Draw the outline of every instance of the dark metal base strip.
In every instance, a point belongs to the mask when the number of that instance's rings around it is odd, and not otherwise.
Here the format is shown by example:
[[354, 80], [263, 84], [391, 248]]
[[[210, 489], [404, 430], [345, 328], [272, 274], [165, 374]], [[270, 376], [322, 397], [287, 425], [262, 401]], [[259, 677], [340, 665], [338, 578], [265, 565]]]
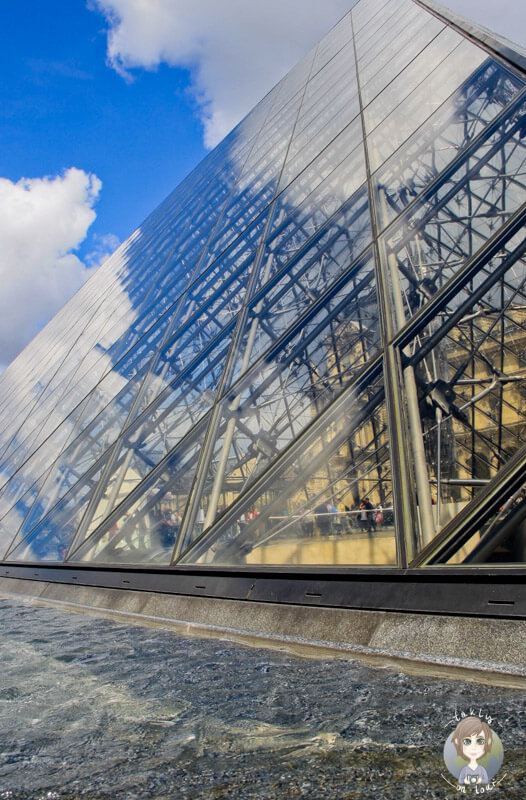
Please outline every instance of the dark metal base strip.
[[323, 570], [295, 571], [280, 570], [256, 571], [204, 569], [162, 569], [73, 567], [10, 564], [0, 567], [0, 577], [25, 580], [157, 593], [245, 601], [366, 610], [526, 619], [526, 589], [524, 569], [429, 569], [418, 571], [390, 570], [344, 572]]

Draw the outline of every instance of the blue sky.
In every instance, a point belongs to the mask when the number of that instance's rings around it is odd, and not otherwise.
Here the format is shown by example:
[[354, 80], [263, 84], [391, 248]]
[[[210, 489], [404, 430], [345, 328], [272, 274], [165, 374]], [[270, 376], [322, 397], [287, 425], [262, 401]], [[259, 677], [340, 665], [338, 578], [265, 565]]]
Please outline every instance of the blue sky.
[[[351, 5], [351, 0], [252, 0], [19, 0], [9, 3], [3, 0], [1, 63], [3, 81], [0, 114], [0, 278], [4, 287], [0, 304], [0, 368], [6, 364], [80, 285], [89, 271], [127, 237], [205, 154]], [[526, 37], [526, 3], [522, 0], [450, 0], [449, 7], [525, 45]]]
[[106, 63], [106, 21], [101, 13], [90, 9], [80, 0], [17, 0], [4, 15], [0, 60], [3, 79], [0, 162], [0, 175], [15, 181], [23, 177], [55, 175], [72, 166], [96, 174], [104, 184], [97, 203], [97, 217], [90, 232], [110, 233], [124, 239], [205, 154], [201, 122], [189, 90], [190, 80], [188, 70], [161, 65], [156, 71], [135, 70], [133, 81], [127, 81]]

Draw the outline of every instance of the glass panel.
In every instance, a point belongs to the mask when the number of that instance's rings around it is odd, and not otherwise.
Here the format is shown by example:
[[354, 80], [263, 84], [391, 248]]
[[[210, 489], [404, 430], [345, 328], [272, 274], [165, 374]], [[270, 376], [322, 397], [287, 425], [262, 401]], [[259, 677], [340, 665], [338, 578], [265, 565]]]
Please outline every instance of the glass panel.
[[[111, 355], [103, 339], [108, 336], [104, 331], [112, 331], [110, 341], [114, 341], [115, 333], [119, 339], [123, 332], [122, 320], [126, 319], [124, 331], [135, 317], [135, 313], [130, 317], [132, 295], [124, 292], [122, 286], [117, 284], [115, 292], [106, 294], [95, 315], [75, 346], [68, 355], [65, 368], [57, 373], [57, 378], [48, 385], [46, 392], [49, 396], [57, 387], [57, 379], [63, 383], [75, 372], [85, 356], [90, 354], [96, 342], [99, 350]], [[155, 274], [157, 279], [155, 285], [163, 289], [163, 309], [169, 304], [166, 289], [160, 268], [166, 260], [162, 240], [156, 242], [156, 253], [141, 250], [142, 261], [129, 263], [130, 272], [134, 275], [133, 292], [134, 304], [136, 308], [141, 287], [151, 287], [145, 296], [152, 300], [152, 279]], [[177, 276], [178, 270], [174, 271], [172, 263], [170, 273], [172, 283], [174, 272]], [[99, 288], [96, 280], [88, 285], [92, 288]], [[216, 210], [207, 215], [208, 224]], [[139, 265], [141, 269], [139, 275], [135, 274]], [[42, 398], [40, 398], [39, 413], [42, 406]], [[29, 421], [34, 422], [32, 414], [31, 419], [26, 422], [26, 428]], [[94, 383], [99, 378], [94, 375]], [[182, 287], [178, 286], [177, 295]], [[93, 374], [93, 365], [89, 365]], [[144, 260], [148, 266], [144, 268]], [[156, 309], [159, 317], [160, 309]]]
[[397, 565], [397, 556], [392, 511], [392, 487], [385, 408], [381, 399], [383, 395], [380, 383], [360, 392], [350, 390], [327, 410], [319, 425], [312, 427], [247, 496], [219, 521], [209, 534], [205, 534], [180, 562], [186, 564], [242, 565], [325, 564], [374, 564]]
[[[489, 61], [455, 92], [453, 96], [425, 124], [387, 163], [375, 177], [378, 196], [378, 210], [382, 225], [388, 224], [432, 182], [465, 147], [482, 151], [485, 142], [493, 144], [505, 141], [512, 127], [517, 125], [524, 112], [526, 100], [519, 98], [493, 126], [487, 126], [511, 101], [516, 93], [523, 88], [523, 82], [494, 62]], [[473, 141], [477, 136], [481, 137], [480, 145]]]
[[[386, 116], [386, 107], [381, 103], [385, 92], [378, 96], [369, 108], [371, 109], [369, 116], [371, 128], [382, 116], [383, 120], [369, 135], [368, 142], [371, 170], [375, 171], [403, 142], [419, 128], [423, 123], [486, 59], [486, 53], [464, 40], [449, 56], [440, 62], [432, 73], [424, 65], [420, 65], [422, 71], [414, 76], [417, 86], [409, 96], [403, 83], [393, 88], [389, 102], [390, 114]], [[445, 33], [439, 35], [435, 41], [440, 40]], [[405, 76], [405, 71], [401, 73], [400, 80]], [[398, 96], [394, 96], [395, 90], [399, 90]], [[372, 111], [377, 115], [373, 120]], [[423, 51], [422, 56], [427, 52], [427, 48]]]
[[460, 271], [463, 266], [526, 200], [526, 151], [523, 133], [523, 115], [516, 109], [489, 137], [460, 161], [453, 173], [446, 172], [442, 181], [420, 200], [387, 240], [388, 258], [393, 275], [393, 303], [398, 303], [396, 293], [401, 291], [404, 315], [408, 318], [424, 306], [435, 293]]
[[[382, 58], [384, 49], [388, 49], [391, 57], [395, 57], [397, 53], [403, 51], [403, 47], [395, 48], [396, 52], [390, 46], [399, 41], [403, 41], [407, 30], [415, 30], [427, 21], [434, 18], [427, 12], [420, 8], [411, 0], [403, 0], [396, 8], [392, 5], [385, 8], [374, 26], [368, 26], [357, 33], [355, 39], [360, 74], [364, 82], [370, 79], [376, 70], [381, 68], [385, 63]], [[374, 67], [375, 60], [378, 59], [378, 67]], [[393, 72], [393, 77], [398, 73]]]
[[[144, 338], [103, 381], [94, 388], [91, 401], [87, 407], [82, 406], [82, 415], [75, 408], [92, 389], [93, 384], [98, 376], [98, 372], [94, 369], [87, 373], [84, 385], [80, 380], [68, 390], [69, 382], [66, 375], [63, 386], [58, 386], [44, 404], [40, 405], [40, 415], [34, 415], [35, 421], [34, 429], [29, 432], [22, 441], [18, 442], [17, 450], [8, 456], [12, 467], [18, 467], [32, 450], [37, 447], [59, 426], [63, 424], [69, 426], [73, 421], [75, 425], [87, 424], [101, 406], [101, 401], [111, 399], [111, 393], [105, 397], [108, 391], [113, 391], [125, 383], [126, 378], [131, 379], [139, 369], [144, 372], [162, 338], [169, 320], [160, 319], [158, 327], [152, 329], [149, 336]], [[103, 356], [99, 361], [103, 372], [107, 372], [107, 359]], [[47, 414], [37, 429], [38, 416], [43, 417], [47, 410]], [[129, 394], [132, 387], [127, 386]]]
[[[412, 12], [411, 19], [398, 19], [395, 30], [389, 29], [378, 43], [374, 49], [374, 56], [367, 66], [359, 62], [359, 69], [363, 106], [371, 104], [375, 97], [387, 87], [411, 62], [444, 28], [444, 24], [434, 17], [424, 13], [416, 14]], [[384, 97], [386, 108], [390, 107], [389, 99]], [[430, 62], [428, 72], [433, 68]], [[372, 57], [368, 52], [367, 57]]]
[[[307, 160], [303, 159], [303, 165], [307, 164], [349, 124], [359, 114], [359, 101], [356, 82], [346, 81], [343, 85], [339, 84], [334, 92], [327, 91], [317, 105], [302, 117], [295, 129], [295, 135], [288, 152], [288, 161], [297, 160], [301, 157], [302, 151], [306, 146], [310, 152], [316, 146], [316, 153]], [[288, 164], [288, 175], [280, 181], [282, 188], [299, 173], [303, 167], [293, 172]], [[353, 143], [353, 148], [362, 136], [361, 129], [358, 137]]]
[[[447, 27], [421, 51], [417, 57], [391, 82], [379, 96], [364, 109], [364, 117], [367, 133], [373, 130], [406, 98], [410, 95], [423, 80], [432, 73], [463, 40], [461, 36], [452, 29]], [[472, 45], [470, 49], [477, 50]]]
[[210, 266], [192, 285], [183, 299], [177, 323], [179, 330], [192, 319], [207, 318], [207, 327], [212, 335], [206, 337], [207, 341], [235, 316], [240, 310], [246, 289], [256, 258], [256, 254], [266, 223], [266, 215], [261, 215], [259, 219], [250, 227], [216, 260], [210, 259]]
[[[207, 273], [206, 282], [196, 284], [195, 295], [201, 302], [209, 296], [218, 298], [204, 313], [197, 314], [195, 323], [190, 327], [167, 348], [166, 356], [159, 359], [159, 371], [164, 363], [169, 367], [169, 372], [162, 368], [163, 381], [155, 383], [154, 376], [149, 380], [149, 389], [144, 392], [143, 400], [136, 413], [153, 401], [155, 395], [171, 380], [175, 364], [183, 364], [194, 358], [196, 340], [204, 347], [209, 335], [206, 330], [218, 333], [223, 315], [227, 322], [233, 318], [229, 309], [230, 297], [237, 307], [242, 289], [239, 278], [228, 280], [229, 263], [236, 269], [232, 274], [240, 276], [245, 284], [248, 278], [247, 267], [250, 263], [244, 255], [244, 248], [254, 239], [255, 247], [263, 222], [252, 229], [256, 233], [230, 252], [228, 263], [224, 260]], [[83, 439], [71, 446], [57, 467], [61, 476], [59, 483], [53, 475], [48, 480], [49, 488], [43, 488], [44, 495], [50, 495], [45, 503], [40, 502], [23, 529], [29, 530], [37, 523], [42, 513], [47, 513], [47, 509], [77, 481], [80, 473], [87, 469], [106, 447], [114, 441], [127, 415], [138, 386], [142, 381], [142, 376], [138, 383], [130, 382], [106, 409], [101, 417], [92, 422]], [[340, 251], [337, 258], [341, 258], [343, 250], [350, 243], [352, 226], [350, 216], [346, 216], [339, 225], [345, 225], [344, 242], [336, 246]], [[328, 252], [323, 259], [325, 273], [336, 275], [333, 268], [337, 264], [334, 253]], [[338, 229], [334, 226], [321, 241], [321, 246], [327, 247], [327, 241]], [[221, 294], [221, 280], [220, 275], [228, 290], [228, 295]], [[195, 304], [190, 293], [188, 307], [190, 311]], [[308, 257], [303, 259], [302, 272], [306, 271]], [[352, 251], [346, 258], [352, 259]], [[129, 377], [133, 374], [126, 368]], [[97, 401], [100, 405], [100, 398], [98, 394]], [[116, 385], [112, 379], [112, 387]]]
[[[186, 337], [179, 337], [179, 343], [186, 341], [188, 349], [180, 348], [181, 359], [171, 361], [172, 374], [165, 370], [164, 379], [173, 378], [172, 390], [169, 383], [148, 384], [134, 415], [130, 417], [130, 407], [136, 396], [136, 389], [131, 381], [117, 397], [93, 422], [88, 428], [62, 455], [40, 492], [39, 501], [25, 522], [22, 532], [30, 530], [44, 514], [48, 513], [53, 504], [74, 485], [85, 480], [83, 476], [116, 440], [127, 418], [129, 425], [143, 407], [143, 415], [152, 414], [152, 423], [159, 417], [159, 432], [154, 424], [144, 427], [143, 434], [147, 432], [157, 443], [155, 454], [146, 448], [147, 443], [135, 426], [127, 428], [126, 438], [132, 437], [137, 450], [133, 465], [128, 467], [136, 477], [135, 483], [145, 475], [165, 454], [159, 455], [159, 439], [168, 448], [169, 442], [173, 444], [181, 430], [174, 420], [181, 414], [181, 408], [177, 406], [177, 397], [185, 409], [186, 395], [194, 397], [194, 412], [208, 408], [213, 400], [223, 367], [232, 331], [231, 325], [230, 333], [217, 337], [213, 348], [207, 347], [198, 359], [194, 351], [196, 328], [191, 326], [186, 332]], [[133, 489], [134, 482], [130, 478], [119, 484], [119, 491], [112, 496], [115, 502], [122, 500], [122, 492]], [[192, 422], [193, 417], [188, 416], [184, 419], [188, 425]], [[110, 505], [106, 499], [104, 509], [109, 511]], [[171, 408], [174, 416], [167, 413]]]
[[61, 450], [71, 438], [74, 426], [62, 425], [23, 465], [10, 479], [3, 488], [0, 494], [0, 519], [4, 519], [15, 506], [16, 512], [9, 523], [12, 532], [16, 533], [42, 486], [46, 476], [52, 467], [56, 452]]
[[421, 422], [437, 531], [444, 527], [483, 487], [487, 485], [526, 443], [526, 263], [512, 252], [514, 246], [524, 253], [526, 245], [522, 235], [518, 234], [508, 248], [489, 261], [483, 270], [455, 293], [449, 303], [438, 310], [436, 318], [424, 328], [405, 351], [414, 365]]
[[[8, 549], [13, 541], [15, 537], [13, 529], [10, 527], [9, 520], [3, 521], [3, 519], [0, 523], [0, 559], [5, 559], [5, 555]], [[18, 520], [18, 525], [20, 524], [20, 520]]]
[[[145, 374], [141, 374], [138, 381], [129, 381], [110, 403], [87, 425], [82, 425], [83, 430], [63, 451], [59, 456], [45, 481], [38, 481], [37, 485], [39, 489], [38, 501], [23, 525], [26, 531], [33, 527], [45, 512], [79, 480], [105, 452], [107, 447], [115, 441], [134, 401], [138, 387]], [[90, 419], [83, 419], [84, 424]], [[93, 402], [89, 410], [93, 410]]]
[[129, 495], [104, 526], [94, 533], [74, 554], [73, 560], [101, 563], [125, 563], [129, 564], [150, 563], [169, 563], [184, 512], [209, 421], [208, 417], [195, 426], [179, 447], [175, 448], [164, 462], [139, 486], [137, 491]]
[[[331, 173], [352, 151], [357, 149], [360, 144], [362, 136], [361, 123], [359, 119], [349, 125], [342, 131], [342, 119], [337, 117], [327, 126], [325, 130], [307, 143], [301, 142], [302, 149], [290, 157], [285, 166], [281, 179], [280, 188], [284, 187], [304, 170], [307, 165], [314, 162], [297, 181], [307, 186], [311, 185], [313, 190], [320, 181]], [[357, 113], [358, 109], [356, 102], [356, 108], [350, 110], [352, 114]]]
[[25, 489], [25, 485], [23, 485], [19, 494], [9, 506], [6, 510], [0, 522], [0, 557], [2, 557], [15, 538], [25, 517], [32, 505], [39, 490]]
[[355, 36], [367, 25], [367, 29], [365, 35], [367, 35], [369, 30], [373, 30], [377, 28], [383, 20], [384, 16], [397, 12], [402, 8], [404, 4], [403, 0], [369, 0], [366, 2], [363, 0], [353, 7], [351, 12]]
[[67, 421], [63, 424], [29, 457], [32, 447], [22, 445], [12, 458], [3, 462], [0, 474], [0, 518], [10, 506], [9, 499], [14, 502], [42, 475], [44, 471], [50, 467], [56, 455], [67, 443], [71, 438], [77, 422], [86, 412], [88, 401], [86, 400], [76, 408]]
[[[253, 321], [249, 320], [245, 346], [239, 356], [246, 364], [284, 331], [276, 346], [255, 364], [242, 381], [232, 388], [220, 406], [217, 435], [200, 502], [206, 516], [205, 525], [210, 526], [220, 510], [230, 505], [323, 410], [357, 375], [365, 364], [379, 352], [380, 340], [373, 259], [357, 264], [315, 303], [311, 303], [304, 314], [297, 299], [302, 290], [296, 285], [287, 293], [282, 292], [268, 314], [264, 313], [262, 301], [253, 310]], [[285, 330], [295, 316], [297, 322]], [[258, 338], [257, 329], [263, 334]]]
[[89, 513], [90, 519], [84, 522], [84, 528], [89, 536], [139, 482], [170, 452], [210, 409], [216, 395], [230, 343], [230, 335], [217, 336], [213, 347], [209, 348], [188, 368], [182, 371], [177, 380], [152, 402], [137, 419], [125, 429], [118, 442], [112, 460], [111, 468], [98, 488], [101, 499]]
[[[123, 360], [104, 379], [94, 390], [85, 401], [79, 404], [69, 415], [65, 416], [71, 402], [67, 401], [65, 408], [58, 399], [61, 395], [54, 396], [55, 407], [50, 406], [52, 410], [41, 428], [19, 444], [17, 449], [10, 457], [8, 463], [11, 470], [17, 469], [34, 449], [39, 446], [51, 429], [56, 429], [39, 449], [45, 451], [48, 464], [58, 456], [62, 447], [87, 426], [93, 426], [93, 420], [103, 407], [116, 396], [111, 407], [118, 407], [120, 415], [125, 417], [133, 401], [135, 393], [143, 378], [154, 351], [160, 342], [169, 322], [169, 318], [159, 320], [159, 326], [152, 329], [150, 336], [143, 338]], [[35, 475], [29, 460], [24, 466], [24, 473]]]
[[50, 514], [43, 520], [26, 536], [19, 534], [16, 539], [13, 547], [6, 557], [9, 561], [60, 561], [64, 559], [82, 518], [87, 505], [101, 475], [104, 464], [99, 464], [86, 478], [83, 483], [70, 492], [58, 503]]
[[446, 563], [478, 566], [499, 564], [512, 566], [526, 563], [526, 484], [520, 488], [511, 492], [501, 501], [498, 510], [479, 523], [480, 527], [456, 553], [448, 559]]
[[[13, 438], [17, 436], [20, 428], [30, 410], [34, 409], [52, 377], [60, 366], [67, 352], [64, 347], [60, 348], [53, 334], [58, 335], [51, 325], [51, 330], [45, 329], [34, 341], [35, 350], [34, 357], [35, 363], [24, 364], [24, 360], [31, 361], [23, 358], [28, 350], [32, 350], [33, 346], [18, 357], [2, 376], [2, 381], [9, 386], [9, 391], [3, 393], [3, 404], [2, 417], [0, 425], [2, 443], [0, 448], [2, 455], [7, 452], [8, 446], [12, 450]], [[14, 447], [18, 446], [15, 441]]]
[[217, 229], [207, 247], [205, 265], [209, 264], [239, 235], [244, 232], [249, 224], [268, 206], [274, 195], [277, 180], [281, 171], [302, 97], [298, 95], [278, 114], [262, 133], [258, 144], [250, 155], [244, 171], [229, 200]]
[[298, 120], [297, 127], [305, 114], [308, 114], [321, 104], [326, 104], [327, 93], [335, 99], [339, 88], [348, 83], [356, 86], [354, 49], [351, 44], [342, 49], [327, 65], [310, 79], [306, 87]]
[[342, 47], [348, 43], [352, 36], [351, 16], [350, 11], [342, 18], [320, 42], [317, 48], [312, 70], [311, 75], [315, 75], [321, 69], [339, 52]]
[[[147, 337], [120, 365], [120, 370], [130, 379], [116, 396], [90, 424], [84, 432], [80, 433], [113, 390], [121, 386], [124, 381], [117, 382], [113, 371], [102, 383], [92, 397], [88, 412], [83, 412], [82, 425], [76, 424], [76, 433], [81, 436], [61, 456], [41, 493], [39, 504], [26, 524], [32, 528], [53, 503], [66, 492], [118, 436], [126, 419], [132, 420], [156, 399], [187, 365], [191, 364], [202, 349], [204, 358], [215, 364], [214, 358], [209, 358], [209, 342], [222, 330], [221, 348], [226, 352], [232, 331], [232, 323], [250, 276], [253, 255], [266, 222], [263, 218], [249, 230], [244, 238], [234, 246], [194, 284], [185, 297], [184, 312], [179, 315], [179, 323], [186, 323], [161, 351], [143, 385], [146, 371], [151, 359], [151, 352], [145, 361], [138, 358], [137, 353], [146, 352], [153, 346]], [[209, 386], [206, 395], [210, 403], [210, 388], [216, 388], [221, 374], [216, 369], [213, 378], [217, 385], [211, 386], [212, 374], [208, 376]], [[153, 331], [155, 346], [167, 326], [161, 326]], [[198, 303], [204, 304], [205, 311], [195, 310]], [[11, 461], [13, 469], [18, 463], [14, 457]], [[134, 371], [135, 367], [142, 369], [136, 377]], [[75, 420], [68, 419], [68, 425]]]
[[[356, 190], [365, 178], [365, 166], [361, 147], [356, 150], [324, 181], [299, 204], [310, 185], [302, 186], [302, 175], [279, 197], [274, 206], [273, 218], [261, 259], [262, 263], [254, 289], [258, 289], [297, 254], [301, 254], [311, 240], [314, 244], [331, 223], [334, 214], [336, 224], [342, 224], [342, 215], [349, 224], [347, 232], [355, 257], [371, 242], [371, 227], [366, 187]], [[308, 179], [311, 170], [306, 170]]]
[[[361, 249], [352, 236], [353, 223], [356, 223], [356, 210], [351, 206], [331, 221], [322, 235], [303, 249], [269, 280], [263, 283], [263, 287], [250, 303], [247, 310], [246, 321], [238, 339], [236, 350], [230, 361], [232, 372], [231, 381], [235, 380], [271, 346], [289, 327], [293, 327], [302, 314], [320, 298], [340, 275], [350, 266]], [[372, 275], [373, 265], [366, 259], [354, 269], [365, 269], [364, 274]]]
[[275, 106], [276, 109], [281, 109], [293, 97], [302, 91], [308, 79], [311, 72], [314, 56], [317, 48], [315, 47], [304, 56], [301, 60], [280, 82], [277, 87]]

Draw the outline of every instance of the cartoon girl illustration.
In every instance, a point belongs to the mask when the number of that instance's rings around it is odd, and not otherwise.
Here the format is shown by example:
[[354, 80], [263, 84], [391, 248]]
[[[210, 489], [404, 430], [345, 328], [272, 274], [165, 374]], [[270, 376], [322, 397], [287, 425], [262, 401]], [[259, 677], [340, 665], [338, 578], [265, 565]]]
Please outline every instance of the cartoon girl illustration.
[[474, 716], [468, 716], [459, 722], [453, 734], [452, 741], [459, 756], [463, 759], [468, 760], [468, 764], [461, 769], [458, 779], [458, 784], [489, 784], [489, 779], [486, 770], [478, 761], [492, 749], [492, 733], [487, 723]]

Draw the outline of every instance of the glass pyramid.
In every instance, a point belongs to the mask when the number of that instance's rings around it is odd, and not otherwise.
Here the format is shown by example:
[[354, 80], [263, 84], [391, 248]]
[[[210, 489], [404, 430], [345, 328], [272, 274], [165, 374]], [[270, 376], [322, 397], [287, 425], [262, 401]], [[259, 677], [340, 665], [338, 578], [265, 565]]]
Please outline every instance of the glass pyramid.
[[0, 379], [0, 557], [5, 564], [185, 565], [255, 569], [285, 566], [415, 568], [433, 564], [523, 564], [526, 560], [526, 236], [526, 58], [520, 51], [428, 2], [412, 0], [361, 0], [204, 160], [114, 254], [7, 369]]

